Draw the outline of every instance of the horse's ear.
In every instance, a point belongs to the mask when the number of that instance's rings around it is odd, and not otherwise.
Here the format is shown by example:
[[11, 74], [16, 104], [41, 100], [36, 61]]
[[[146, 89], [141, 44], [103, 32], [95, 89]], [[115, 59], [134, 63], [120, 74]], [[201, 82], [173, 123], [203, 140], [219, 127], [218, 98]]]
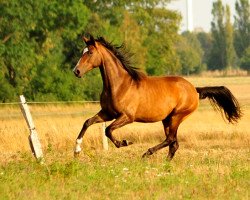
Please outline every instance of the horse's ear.
[[89, 41], [89, 39], [87, 37], [83, 36], [82, 38], [85, 43], [87, 44]]
[[88, 45], [94, 45], [95, 47], [95, 40], [93, 36], [89, 34], [89, 38], [85, 36], [83, 36], [83, 39], [87, 46]]

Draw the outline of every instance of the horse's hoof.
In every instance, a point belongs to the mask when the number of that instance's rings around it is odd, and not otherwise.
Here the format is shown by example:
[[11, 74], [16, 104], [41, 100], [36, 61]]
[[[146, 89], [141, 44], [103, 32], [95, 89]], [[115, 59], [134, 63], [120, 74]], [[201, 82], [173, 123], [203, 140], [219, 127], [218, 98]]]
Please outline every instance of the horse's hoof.
[[77, 158], [79, 157], [80, 152], [74, 152], [74, 157]]
[[133, 144], [133, 142], [125, 140], [122, 141], [122, 146], [128, 146]]
[[150, 149], [142, 155], [142, 158], [144, 158], [148, 157], [153, 154], [153, 153]]
[[148, 157], [149, 157], [150, 154], [147, 152], [142, 155], [142, 159], [144, 159]]
[[168, 154], [167, 158], [167, 162], [168, 160], [170, 162], [173, 158], [173, 156], [169, 156]]

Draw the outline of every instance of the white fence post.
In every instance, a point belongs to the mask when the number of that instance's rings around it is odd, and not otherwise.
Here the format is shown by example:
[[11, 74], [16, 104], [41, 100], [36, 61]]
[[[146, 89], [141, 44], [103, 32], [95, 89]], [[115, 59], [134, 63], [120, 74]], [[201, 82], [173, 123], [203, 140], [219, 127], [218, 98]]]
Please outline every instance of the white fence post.
[[106, 123], [105, 121], [102, 125], [102, 134], [103, 148], [104, 150], [108, 150], [108, 140], [105, 134], [106, 124]]
[[34, 125], [30, 111], [24, 96], [22, 95], [20, 95], [20, 106], [24, 117], [27, 123], [28, 127], [30, 131], [29, 140], [32, 152], [33, 152], [34, 156], [38, 159], [43, 159], [43, 154], [40, 142]]

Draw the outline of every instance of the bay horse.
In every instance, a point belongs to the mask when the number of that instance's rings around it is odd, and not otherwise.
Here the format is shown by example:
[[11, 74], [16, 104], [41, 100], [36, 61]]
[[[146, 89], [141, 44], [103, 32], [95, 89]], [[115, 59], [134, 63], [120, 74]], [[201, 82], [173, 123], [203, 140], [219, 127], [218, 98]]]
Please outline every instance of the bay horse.
[[203, 99], [208, 98], [213, 106], [217, 106], [218, 110], [223, 111], [226, 118], [230, 123], [237, 122], [241, 116], [241, 110], [238, 102], [231, 92], [225, 86], [211, 87], [202, 87], [196, 88], [189, 82], [182, 77], [174, 76], [166, 76], [160, 77], [148, 76], [134, 68], [131, 64], [123, 46], [118, 46], [108, 42], [102, 37], [95, 38], [91, 35], [88, 37], [83, 37], [86, 46], [80, 59], [76, 65], [73, 71], [76, 77], [80, 78], [89, 71], [99, 67], [103, 82], [103, 90], [100, 98], [101, 110], [94, 116], [86, 120], [76, 140], [76, 144], [74, 152], [75, 156], [79, 154], [81, 150], [82, 139], [88, 127], [96, 123], [104, 122], [114, 120], [105, 130], [105, 134], [114, 144], [117, 148], [127, 146], [133, 143], [126, 140], [118, 141], [112, 134], [114, 130], [131, 123], [136, 122], [142, 122], [146, 123], [153, 122], [162, 121], [166, 138], [163, 142], [147, 150], [142, 157], [148, 156], [165, 147], [169, 146], [169, 152], [167, 157], [171, 160], [179, 146], [177, 138], [177, 130], [182, 121], [195, 111], [199, 103], [199, 99]]

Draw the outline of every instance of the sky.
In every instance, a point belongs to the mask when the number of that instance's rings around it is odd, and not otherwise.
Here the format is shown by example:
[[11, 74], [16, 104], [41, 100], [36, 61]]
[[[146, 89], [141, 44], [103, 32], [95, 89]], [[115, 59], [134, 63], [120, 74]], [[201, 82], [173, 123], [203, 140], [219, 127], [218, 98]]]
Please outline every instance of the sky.
[[[210, 26], [212, 19], [211, 10], [212, 12], [212, 5], [215, 0], [193, 0], [193, 4], [192, 8], [193, 12], [193, 28], [201, 28], [206, 32], [210, 31]], [[180, 29], [181, 32], [187, 30], [186, 15], [187, 15], [186, 6], [186, 0], [172, 0], [167, 7], [170, 9], [172, 9], [176, 10], [180, 12], [182, 16], [181, 28]], [[222, 0], [223, 4], [224, 5], [228, 4], [230, 6], [231, 16], [231, 22], [233, 22], [233, 17], [235, 14], [235, 8], [234, 10], [236, 0]]]

